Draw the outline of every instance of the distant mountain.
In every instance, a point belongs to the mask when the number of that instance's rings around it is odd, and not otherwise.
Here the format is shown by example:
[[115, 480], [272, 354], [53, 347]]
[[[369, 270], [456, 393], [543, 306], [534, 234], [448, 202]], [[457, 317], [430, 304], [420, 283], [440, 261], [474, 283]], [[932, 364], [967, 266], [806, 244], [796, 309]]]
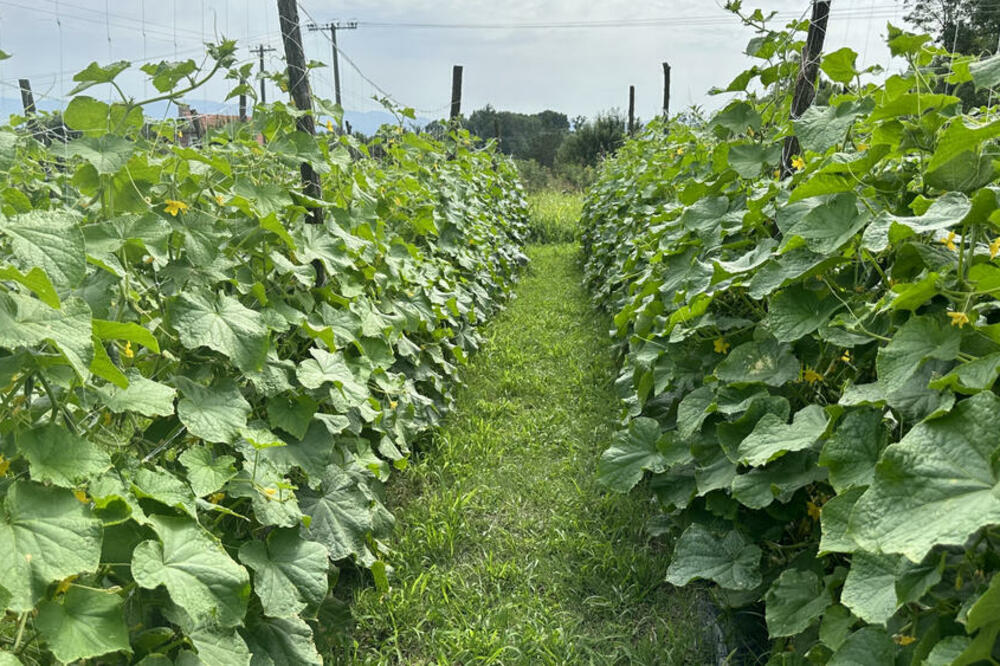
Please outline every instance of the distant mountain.
[[[384, 124], [397, 124], [396, 117], [386, 111], [349, 111], [345, 112], [345, 121], [350, 123], [353, 130], [370, 136]], [[232, 103], [221, 103], [210, 100], [187, 100], [188, 104], [200, 114], [223, 114], [234, 115], [238, 113], [237, 106]], [[147, 117], [154, 119], [177, 118], [177, 107], [169, 102], [163, 101], [149, 105], [144, 109]], [[18, 98], [0, 97], [0, 123], [6, 122], [10, 115], [23, 113], [22, 101]], [[40, 111], [52, 112], [61, 110], [62, 104], [55, 101], [41, 99], [36, 104]], [[405, 121], [407, 126], [425, 127], [432, 120], [425, 118], [419, 118]]]

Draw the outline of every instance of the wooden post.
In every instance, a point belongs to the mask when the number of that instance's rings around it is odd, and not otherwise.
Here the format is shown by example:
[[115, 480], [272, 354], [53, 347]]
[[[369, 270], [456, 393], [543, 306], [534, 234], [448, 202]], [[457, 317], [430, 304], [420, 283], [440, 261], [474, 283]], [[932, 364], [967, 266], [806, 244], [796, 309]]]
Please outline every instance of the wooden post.
[[635, 132], [635, 89], [634, 85], [630, 85], [629, 88], [628, 133], [631, 137]]
[[453, 67], [452, 86], [451, 101], [450, 118], [454, 119], [459, 117], [461, 112], [462, 82], [463, 68], [460, 64]]
[[662, 62], [664, 82], [663, 95], [663, 115], [665, 119], [669, 117], [670, 95], [670, 86], [671, 70], [670, 65], [666, 62]]
[[[311, 94], [301, 36], [296, 0], [277, 0], [282, 36], [286, 58], [290, 93], [297, 109], [306, 112], [296, 120], [297, 129], [311, 135], [315, 135], [315, 124], [312, 112]], [[304, 192], [307, 196], [317, 199], [323, 198], [319, 176], [310, 163], [303, 162], [300, 166]], [[321, 208], [313, 208], [310, 212], [310, 222], [316, 224], [323, 223], [323, 212]]]
[[36, 115], [36, 108], [29, 80], [27, 79], [19, 79], [19, 85], [25, 116], [30, 117]]
[[[830, 0], [813, 0], [812, 16], [808, 30], [806, 43], [802, 51], [800, 67], [796, 81], [790, 116], [792, 120], [799, 118], [809, 107], [815, 99], [817, 78], [827, 27], [830, 9]], [[782, 154], [782, 165], [781, 174], [783, 178], [793, 173], [792, 159], [802, 151], [797, 136], [792, 135], [785, 138]]]
[[262, 104], [266, 104], [266, 93], [265, 80], [263, 76], [265, 66], [264, 59], [264, 54], [267, 52], [275, 51], [275, 48], [260, 44], [255, 49], [251, 49], [251, 52], [257, 54], [259, 57], [260, 92], [260, 101]]
[[[245, 92], [241, 92], [239, 96], [239, 119], [241, 123], [245, 123], [248, 119], [247, 112], [247, 97]], [[241, 80], [241, 85], [245, 85], [245, 80]]]

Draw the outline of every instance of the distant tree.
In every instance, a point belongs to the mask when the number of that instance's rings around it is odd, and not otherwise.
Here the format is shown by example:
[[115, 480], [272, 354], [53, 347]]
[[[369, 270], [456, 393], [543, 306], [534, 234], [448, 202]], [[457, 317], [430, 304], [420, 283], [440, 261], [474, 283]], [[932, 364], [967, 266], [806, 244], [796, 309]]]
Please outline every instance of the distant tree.
[[498, 111], [489, 105], [474, 112], [462, 123], [471, 133], [483, 139], [498, 138], [501, 151], [518, 159], [530, 159], [548, 167], [553, 166], [557, 149], [569, 131], [569, 121], [565, 114], [549, 110], [534, 114], [527, 114], [505, 111]]
[[626, 121], [619, 111], [608, 111], [589, 121], [581, 117], [574, 118], [574, 129], [558, 148], [556, 160], [557, 166], [566, 165], [595, 166], [601, 158], [614, 152], [623, 144], [626, 138]]

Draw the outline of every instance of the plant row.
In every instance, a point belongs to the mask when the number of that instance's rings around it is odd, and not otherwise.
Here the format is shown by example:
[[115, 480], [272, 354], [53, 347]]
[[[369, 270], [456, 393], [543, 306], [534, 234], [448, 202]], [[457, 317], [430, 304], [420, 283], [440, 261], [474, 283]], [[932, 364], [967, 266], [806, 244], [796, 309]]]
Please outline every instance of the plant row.
[[[863, 81], [879, 71], [857, 71], [856, 54], [845, 48], [825, 55], [817, 104], [795, 121], [787, 120], [805, 23], [773, 31], [758, 12], [741, 18], [757, 32], [746, 51], [757, 63], [722, 91], [737, 97], [708, 120], [695, 115], [655, 124], [608, 161], [586, 200], [583, 223], [587, 279], [598, 303], [614, 314], [614, 333], [624, 363], [616, 386], [623, 400], [624, 427], [599, 461], [599, 476], [608, 487], [625, 493], [643, 481], [664, 510], [648, 529], [673, 543], [667, 581], [679, 587], [700, 579], [715, 582], [719, 602], [731, 608], [761, 607], [771, 643], [770, 664], [996, 664], [1000, 616], [1000, 400], [994, 388], [1000, 368], [1000, 200], [997, 154], [1000, 117], [996, 109], [966, 109], [952, 92], [959, 84], [988, 89], [1000, 83], [1000, 58], [977, 59], [949, 54], [921, 36], [888, 26], [890, 50], [907, 65], [878, 84]], [[785, 178], [779, 170], [784, 139], [794, 134], [801, 145]]]
[[[339, 620], [331, 594], [340, 561], [368, 567], [378, 586], [386, 586], [385, 542], [394, 519], [383, 503], [383, 487], [395, 469], [404, 468], [411, 445], [447, 410], [460, 366], [480, 343], [475, 327], [501, 307], [522, 264], [526, 209], [513, 167], [457, 130], [439, 141], [387, 126], [370, 145], [331, 132], [313, 136], [296, 129], [302, 113], [280, 102], [256, 108], [250, 122], [229, 124], [184, 147], [174, 122], [147, 124], [140, 103], [126, 98], [111, 104], [84, 93], [97, 84], [120, 92], [115, 79], [130, 63], [87, 67], [62, 118], [77, 138], [51, 140], [30, 118], [0, 130], [0, 605], [0, 664], [70, 662], [165, 664], [320, 664], [325, 627]], [[234, 43], [211, 46], [207, 68], [190, 61], [143, 66], [161, 98], [177, 99], [220, 71], [237, 81], [247, 77], [233, 62]], [[303, 194], [299, 166], [306, 161], [321, 176], [322, 199]], [[317, 116], [339, 113], [319, 101]]]

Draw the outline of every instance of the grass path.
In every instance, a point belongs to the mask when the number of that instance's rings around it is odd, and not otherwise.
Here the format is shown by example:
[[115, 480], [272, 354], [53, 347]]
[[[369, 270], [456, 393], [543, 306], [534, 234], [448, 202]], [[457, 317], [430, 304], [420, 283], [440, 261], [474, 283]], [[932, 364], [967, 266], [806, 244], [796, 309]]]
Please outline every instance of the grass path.
[[638, 492], [627, 496], [610, 495], [594, 482], [595, 463], [611, 434], [618, 404], [612, 390], [614, 368], [605, 333], [610, 323], [594, 313], [581, 286], [576, 245], [547, 245], [530, 248], [532, 263], [507, 311], [486, 327], [487, 342], [465, 371], [467, 385], [459, 392], [456, 408], [434, 439], [391, 486], [390, 504], [399, 519], [391, 589], [385, 595], [366, 585], [355, 589], [353, 603], [355, 624], [337, 664], [700, 664], [698, 615], [693, 594], [663, 584], [667, 561], [643, 536], [643, 524], [653, 510]]

